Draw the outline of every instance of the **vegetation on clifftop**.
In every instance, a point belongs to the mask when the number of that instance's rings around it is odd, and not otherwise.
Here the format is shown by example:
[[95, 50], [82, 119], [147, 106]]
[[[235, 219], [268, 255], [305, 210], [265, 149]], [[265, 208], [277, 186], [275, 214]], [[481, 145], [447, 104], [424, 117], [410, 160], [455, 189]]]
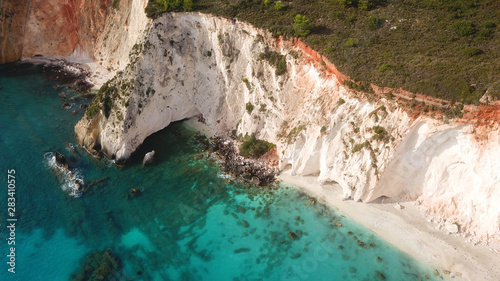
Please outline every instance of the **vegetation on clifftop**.
[[[494, 0], [314, 0], [273, 1], [268, 0], [195, 0], [190, 8], [198, 11], [246, 21], [258, 27], [266, 29], [276, 35], [289, 36], [301, 36], [304, 42], [327, 57], [342, 72], [365, 85], [372, 83], [381, 86], [400, 88], [413, 92], [465, 103], [478, 103], [479, 99], [486, 91], [495, 98], [500, 98], [500, 58], [499, 53], [500, 39], [500, 1]], [[184, 0], [150, 0], [149, 9], [157, 12], [149, 16], [157, 17], [161, 12], [160, 3], [170, 3], [164, 11], [184, 11]]]

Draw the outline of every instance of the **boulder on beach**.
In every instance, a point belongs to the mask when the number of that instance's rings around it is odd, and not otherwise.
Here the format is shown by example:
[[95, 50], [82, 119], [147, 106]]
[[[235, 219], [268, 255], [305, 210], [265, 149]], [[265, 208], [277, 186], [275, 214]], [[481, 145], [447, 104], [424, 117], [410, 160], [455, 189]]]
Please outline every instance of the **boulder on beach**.
[[155, 152], [153, 149], [153, 151], [146, 153], [142, 162], [143, 165], [145, 166], [152, 165], [154, 161]]
[[447, 223], [445, 226], [448, 233], [449, 234], [455, 234], [459, 232], [459, 228], [457, 224], [455, 223]]

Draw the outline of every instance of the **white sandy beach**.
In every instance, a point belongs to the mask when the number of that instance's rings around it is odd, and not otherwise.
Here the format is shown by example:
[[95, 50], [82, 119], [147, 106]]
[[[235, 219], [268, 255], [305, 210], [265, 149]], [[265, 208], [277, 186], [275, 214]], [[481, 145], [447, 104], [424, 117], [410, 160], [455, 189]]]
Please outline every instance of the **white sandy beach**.
[[314, 177], [292, 176], [289, 170], [281, 173], [278, 178], [285, 182], [299, 187], [320, 202], [338, 209], [357, 222], [374, 232], [382, 238], [416, 259], [433, 268], [437, 269], [444, 280], [487, 280], [496, 281], [500, 280], [500, 256], [499, 251], [500, 245], [474, 245], [462, 237], [447, 234], [445, 229], [438, 230], [435, 223], [428, 222], [420, 210], [411, 202], [401, 203], [402, 209], [394, 208], [395, 203], [379, 204], [366, 204], [350, 200], [342, 201], [341, 187], [337, 185], [320, 185]]
[[[315, 176], [292, 176], [290, 170], [285, 170], [278, 176], [278, 180], [298, 187], [318, 201], [342, 212], [349, 217], [375, 233], [383, 239], [428, 266], [437, 270], [444, 280], [496, 281], [500, 280], [500, 245], [474, 245], [461, 235], [448, 234], [445, 228], [439, 229], [436, 224], [428, 221], [423, 212], [412, 202], [398, 203], [403, 207], [399, 209], [395, 208], [395, 203], [372, 203], [368, 204], [351, 200], [342, 200], [341, 186], [328, 184], [320, 185]], [[183, 123], [188, 127], [201, 132], [212, 137], [215, 133], [195, 118], [191, 118]]]

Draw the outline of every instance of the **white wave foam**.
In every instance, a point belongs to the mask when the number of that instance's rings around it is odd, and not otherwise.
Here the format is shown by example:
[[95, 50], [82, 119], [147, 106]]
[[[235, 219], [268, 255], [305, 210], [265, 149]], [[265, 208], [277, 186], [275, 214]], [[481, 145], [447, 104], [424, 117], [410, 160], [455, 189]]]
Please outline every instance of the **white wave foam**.
[[67, 191], [69, 195], [76, 198], [82, 196], [82, 191], [80, 191], [77, 184], [78, 182], [82, 187], [84, 183], [84, 178], [79, 169], [74, 169], [71, 171], [62, 168], [56, 164], [55, 155], [53, 152], [48, 152], [44, 154], [45, 161], [48, 167], [58, 172], [59, 175], [62, 182], [61, 186], [62, 190]]

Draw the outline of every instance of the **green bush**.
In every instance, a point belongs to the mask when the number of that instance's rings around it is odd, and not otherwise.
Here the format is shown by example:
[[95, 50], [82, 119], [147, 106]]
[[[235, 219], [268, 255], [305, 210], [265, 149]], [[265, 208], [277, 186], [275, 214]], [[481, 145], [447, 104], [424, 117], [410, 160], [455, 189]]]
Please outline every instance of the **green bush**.
[[359, 0], [358, 5], [358, 9], [363, 10], [369, 10], [373, 5], [373, 1], [371, 0]]
[[246, 105], [246, 111], [249, 113], [247, 114], [251, 114], [254, 108], [253, 104], [249, 102], [247, 102]]
[[379, 71], [384, 72], [391, 69], [391, 66], [388, 64], [383, 64], [379, 67]]
[[310, 32], [312, 27], [308, 19], [303, 15], [297, 14], [294, 19], [293, 29], [296, 36], [301, 37], [306, 37]]
[[474, 24], [472, 22], [465, 20], [455, 23], [455, 27], [456, 33], [460, 36], [464, 37], [473, 35], [476, 31]]
[[276, 65], [276, 69], [275, 74], [278, 76], [282, 75], [287, 72], [286, 71], [287, 69], [286, 62], [283, 58], [282, 60], [277, 61]]
[[479, 48], [472, 46], [470, 47], [468, 47], [463, 50], [464, 55], [471, 57], [481, 54], [482, 52]]
[[242, 78], [242, 80], [246, 85], [249, 91], [250, 89], [251, 91], [251, 85], [248, 79], [246, 78]]
[[495, 22], [494, 22], [490, 20], [488, 20], [484, 21], [481, 25], [482, 28], [490, 29], [494, 29], [496, 26]]
[[263, 59], [267, 60], [270, 64], [275, 66], [276, 68], [275, 74], [277, 75], [277, 76], [285, 74], [287, 69], [286, 60], [286, 56], [278, 53], [274, 51], [270, 51], [266, 47], [266, 51], [263, 53], [259, 54], [259, 59]]
[[371, 15], [367, 20], [366, 25], [367, 23], [368, 28], [372, 29], [373, 30], [380, 28], [382, 25], [382, 20], [376, 16], [375, 15]]
[[183, 10], [187, 12], [193, 10], [193, 0], [184, 0], [183, 6]]
[[255, 137], [255, 134], [253, 134], [247, 137], [246, 137], [244, 141], [241, 145], [239, 149], [239, 152], [241, 156], [246, 157], [252, 157], [257, 158], [263, 155], [268, 152], [272, 149], [276, 147], [276, 145], [272, 143], [268, 142], [264, 140], [260, 140]]
[[356, 45], [356, 44], [353, 38], [349, 38], [348, 40], [347, 38], [346, 45], [346, 46], [351, 47], [355, 47]]
[[279, 11], [283, 9], [283, 6], [281, 1], [277, 1], [275, 4], [274, 9], [277, 11]]
[[493, 34], [496, 27], [496, 25], [493, 21], [487, 20], [488, 21], [484, 21], [481, 25], [481, 28], [479, 32], [479, 36], [480, 35], [483, 37], [491, 37]]
[[352, 153], [355, 153], [359, 151], [363, 148], [367, 148], [371, 146], [370, 145], [369, 141], [366, 140], [365, 142], [355, 145], [352, 150]]
[[371, 137], [375, 140], [379, 140], [378, 141], [382, 140], [387, 141], [388, 137], [388, 134], [385, 128], [381, 126], [375, 126], [371, 128], [373, 130], [375, 134]]

